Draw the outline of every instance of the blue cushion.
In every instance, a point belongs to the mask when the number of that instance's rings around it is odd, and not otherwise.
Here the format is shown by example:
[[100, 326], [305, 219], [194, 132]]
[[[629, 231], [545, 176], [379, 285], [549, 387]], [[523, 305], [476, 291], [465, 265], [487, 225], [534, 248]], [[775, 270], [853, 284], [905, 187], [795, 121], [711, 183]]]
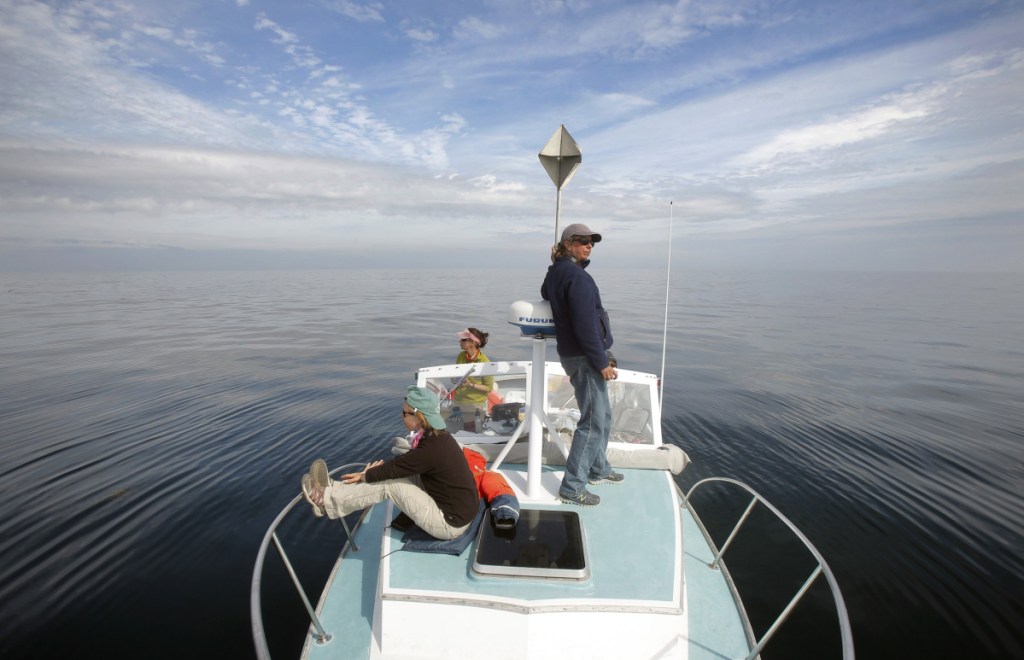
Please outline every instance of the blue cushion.
[[402, 538], [404, 544], [402, 549], [417, 552], [440, 553], [455, 555], [459, 555], [469, 546], [476, 534], [486, 508], [483, 500], [481, 498], [477, 514], [467, 529], [461, 536], [448, 540], [437, 539], [415, 525], [406, 530]]

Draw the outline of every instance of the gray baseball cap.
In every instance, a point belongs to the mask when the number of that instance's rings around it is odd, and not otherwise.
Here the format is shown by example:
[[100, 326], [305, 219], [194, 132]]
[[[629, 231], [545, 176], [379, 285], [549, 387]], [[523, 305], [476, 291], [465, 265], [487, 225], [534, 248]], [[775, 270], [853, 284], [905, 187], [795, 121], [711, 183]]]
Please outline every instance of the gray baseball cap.
[[594, 243], [600, 242], [602, 238], [601, 234], [594, 232], [588, 227], [581, 223], [575, 223], [567, 226], [563, 231], [561, 237], [562, 242], [576, 236], [590, 236]]

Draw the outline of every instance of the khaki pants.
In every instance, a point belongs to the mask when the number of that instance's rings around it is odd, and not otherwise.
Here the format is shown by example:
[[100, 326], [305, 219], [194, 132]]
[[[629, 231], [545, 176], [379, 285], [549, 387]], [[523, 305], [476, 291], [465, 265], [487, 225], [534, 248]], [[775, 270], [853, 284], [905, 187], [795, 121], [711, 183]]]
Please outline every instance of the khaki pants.
[[456, 538], [466, 531], [469, 524], [454, 528], [446, 521], [442, 512], [431, 496], [424, 491], [418, 476], [371, 483], [344, 484], [340, 480], [325, 488], [324, 505], [329, 518], [335, 519], [385, 500], [390, 500], [422, 529], [435, 538], [446, 540]]

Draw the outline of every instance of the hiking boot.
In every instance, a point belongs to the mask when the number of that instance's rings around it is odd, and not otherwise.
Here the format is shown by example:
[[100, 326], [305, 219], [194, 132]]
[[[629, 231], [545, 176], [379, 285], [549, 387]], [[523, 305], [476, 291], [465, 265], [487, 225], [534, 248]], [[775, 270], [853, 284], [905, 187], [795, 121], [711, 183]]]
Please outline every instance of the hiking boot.
[[563, 502], [569, 503], [581, 506], [597, 506], [600, 502], [600, 497], [584, 490], [574, 496], [572, 496], [561, 493], [559, 493], [558, 498]]
[[607, 475], [600, 477], [591, 477], [587, 480], [590, 485], [612, 484], [620, 483], [625, 479], [623, 474], [612, 471]]

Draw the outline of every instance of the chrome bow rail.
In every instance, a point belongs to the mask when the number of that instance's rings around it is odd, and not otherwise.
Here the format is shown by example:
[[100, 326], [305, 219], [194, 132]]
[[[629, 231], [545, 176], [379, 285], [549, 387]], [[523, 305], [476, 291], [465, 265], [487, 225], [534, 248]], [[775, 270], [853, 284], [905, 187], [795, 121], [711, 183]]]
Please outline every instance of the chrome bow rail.
[[[747, 656], [745, 660], [752, 660], [757, 657], [771, 638], [785, 621], [816, 579], [824, 573], [833, 597], [839, 621], [843, 660], [854, 660], [854, 649], [851, 629], [845, 603], [835, 578], [823, 556], [794, 524], [758, 493], [744, 483], [729, 478], [713, 477], [701, 480], [694, 484], [685, 495], [681, 503], [688, 508], [699, 525], [710, 547], [715, 550], [715, 556], [709, 567], [717, 569], [723, 557], [739, 531], [755, 507], [759, 503], [773, 513], [800, 540], [816, 561], [817, 565], [801, 587]], [[692, 494], [700, 487], [709, 483], [725, 483], [740, 487], [752, 496], [751, 501], [735, 525], [721, 548], [717, 549], [707, 530], [700, 521], [690, 501]], [[729, 577], [731, 587], [735, 592], [735, 587]]]
[[[300, 494], [283, 509], [270, 525], [261, 543], [255, 564], [250, 591], [250, 600], [251, 622], [257, 660], [270, 660], [270, 654], [266, 639], [262, 618], [261, 589], [264, 563], [268, 547], [273, 543], [306, 609], [316, 634], [317, 643], [322, 644], [330, 641], [330, 634], [324, 630], [306, 594], [276, 533], [279, 525], [297, 504], [304, 503], [304, 497]], [[346, 542], [342, 550], [342, 556], [360, 550], [355, 543], [354, 535], [361, 525], [369, 509], [363, 509], [355, 525], [351, 530], [344, 517], [340, 519], [346, 535]], [[331, 474], [346, 470], [365, 467], [366, 463], [351, 463], [335, 468]]]

